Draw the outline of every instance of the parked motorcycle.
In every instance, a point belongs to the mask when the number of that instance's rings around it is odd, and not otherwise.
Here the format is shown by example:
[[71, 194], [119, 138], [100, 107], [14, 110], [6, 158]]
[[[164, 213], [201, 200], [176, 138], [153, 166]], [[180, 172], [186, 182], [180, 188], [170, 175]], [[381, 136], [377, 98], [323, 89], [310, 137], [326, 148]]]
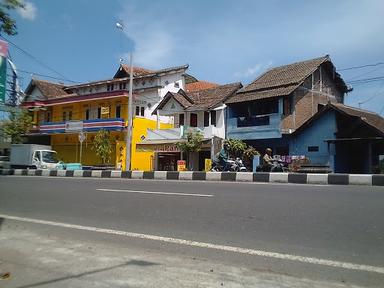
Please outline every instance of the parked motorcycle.
[[272, 166], [269, 170], [268, 167], [265, 167], [262, 165], [257, 166], [256, 171], [257, 172], [286, 172], [287, 168], [284, 166], [284, 162], [279, 159], [274, 159], [273, 162]]
[[[238, 157], [234, 160], [231, 159], [227, 160], [228, 165], [226, 166], [229, 167], [225, 171], [240, 172], [246, 172], [247, 170], [242, 160]], [[217, 161], [213, 161], [211, 171], [214, 172], [219, 172], [224, 171], [224, 169], [224, 167]]]

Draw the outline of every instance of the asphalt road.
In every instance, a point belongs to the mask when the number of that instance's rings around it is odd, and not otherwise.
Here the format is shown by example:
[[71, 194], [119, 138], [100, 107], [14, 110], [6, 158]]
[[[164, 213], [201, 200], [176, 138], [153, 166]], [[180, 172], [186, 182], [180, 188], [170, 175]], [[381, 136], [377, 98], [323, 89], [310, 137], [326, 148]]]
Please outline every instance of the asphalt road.
[[[33, 224], [35, 230], [44, 233], [49, 229], [64, 237], [94, 238], [109, 242], [111, 247], [129, 245], [183, 255], [191, 255], [260, 270], [264, 270], [301, 277], [339, 281], [366, 286], [380, 286], [384, 281], [384, 273], [371, 272], [363, 269], [352, 269], [312, 263], [304, 263], [294, 257], [304, 257], [372, 267], [384, 267], [384, 188], [364, 186], [329, 186], [274, 184], [170, 181], [104, 179], [78, 179], [10, 176], [0, 178], [0, 214], [78, 225], [102, 228], [154, 236], [170, 237], [198, 243], [208, 243], [214, 247], [198, 247], [184, 243], [180, 245], [152, 239], [146, 240], [138, 239], [129, 235], [122, 241], [121, 236], [105, 235], [95, 235], [88, 231], [82, 232], [77, 229], [58, 227], [47, 228], [43, 225]], [[287, 259], [241, 253], [216, 250], [219, 245], [251, 249], [264, 252], [290, 255]]]

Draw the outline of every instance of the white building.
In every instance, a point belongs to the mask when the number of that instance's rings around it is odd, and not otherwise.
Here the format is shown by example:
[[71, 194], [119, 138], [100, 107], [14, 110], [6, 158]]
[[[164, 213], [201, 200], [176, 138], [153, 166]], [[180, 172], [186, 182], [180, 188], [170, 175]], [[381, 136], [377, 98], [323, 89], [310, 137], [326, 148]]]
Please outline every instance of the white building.
[[177, 150], [176, 143], [183, 141], [187, 130], [197, 130], [202, 133], [204, 138], [203, 147], [201, 151], [190, 156], [191, 166], [196, 170], [201, 170], [204, 166], [204, 159], [211, 159], [221, 148], [223, 139], [225, 138], [225, 130], [226, 106], [224, 102], [242, 87], [241, 83], [231, 83], [233, 84], [222, 85], [207, 89], [195, 91], [187, 92], [180, 88], [177, 92], [168, 92], [152, 113], [161, 117], [167, 117], [171, 116], [174, 120], [174, 128], [170, 129], [160, 129], [152, 130], [148, 129], [146, 139], [137, 145], [138, 149], [155, 152], [155, 161], [154, 166], [156, 170], [164, 170], [175, 169], [176, 161], [182, 158], [181, 151]]

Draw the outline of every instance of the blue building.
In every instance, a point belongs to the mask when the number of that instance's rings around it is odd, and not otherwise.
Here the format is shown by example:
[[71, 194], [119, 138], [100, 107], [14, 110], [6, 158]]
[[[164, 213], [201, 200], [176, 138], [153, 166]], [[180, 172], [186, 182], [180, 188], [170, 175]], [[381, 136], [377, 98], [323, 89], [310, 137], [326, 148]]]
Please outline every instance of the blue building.
[[[307, 153], [302, 154], [301, 144], [294, 141], [304, 141], [295, 137], [294, 132], [325, 106], [329, 103], [339, 104], [344, 102], [344, 94], [351, 91], [337, 72], [329, 56], [326, 56], [274, 68], [267, 71], [248, 85], [244, 87], [226, 101], [227, 109], [227, 121], [226, 138], [240, 139], [262, 152], [268, 147], [273, 150], [273, 154], [284, 155], [306, 155]], [[323, 163], [327, 154], [322, 149], [323, 154], [319, 154], [313, 158], [313, 162]], [[322, 127], [326, 133], [333, 131], [332, 127]], [[328, 139], [332, 139], [331, 134]]]
[[329, 165], [332, 171], [339, 173], [380, 173], [379, 164], [380, 155], [384, 155], [384, 119], [377, 114], [372, 112], [340, 104], [333, 104], [329, 103], [296, 130], [292, 135], [290, 143], [290, 151], [298, 155], [307, 155], [313, 164], [322, 165]]

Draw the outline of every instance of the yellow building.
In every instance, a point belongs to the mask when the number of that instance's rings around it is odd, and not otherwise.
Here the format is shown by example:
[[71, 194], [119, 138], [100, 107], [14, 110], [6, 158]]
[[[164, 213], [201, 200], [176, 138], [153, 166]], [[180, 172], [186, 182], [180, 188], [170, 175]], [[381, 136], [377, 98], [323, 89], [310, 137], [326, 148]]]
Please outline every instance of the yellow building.
[[[102, 164], [92, 148], [92, 143], [97, 132], [101, 129], [110, 130], [110, 140], [113, 145], [113, 150], [109, 164], [117, 169], [125, 168], [125, 142], [127, 122], [129, 67], [122, 64], [112, 79], [72, 85], [65, 85], [41, 80], [33, 79], [26, 90], [26, 97], [23, 104], [33, 115], [35, 126], [28, 138], [30, 143], [51, 145], [58, 153], [59, 158], [65, 162], [80, 162], [87, 167]], [[173, 128], [173, 118], [151, 114], [167, 92], [177, 92], [180, 88], [184, 88], [186, 80], [193, 78], [185, 73], [189, 65], [185, 65], [155, 71], [134, 67], [133, 98], [133, 108], [132, 158], [131, 169], [148, 171], [154, 169], [154, 152], [136, 151], [136, 143], [143, 141], [147, 135], [147, 129]]]

